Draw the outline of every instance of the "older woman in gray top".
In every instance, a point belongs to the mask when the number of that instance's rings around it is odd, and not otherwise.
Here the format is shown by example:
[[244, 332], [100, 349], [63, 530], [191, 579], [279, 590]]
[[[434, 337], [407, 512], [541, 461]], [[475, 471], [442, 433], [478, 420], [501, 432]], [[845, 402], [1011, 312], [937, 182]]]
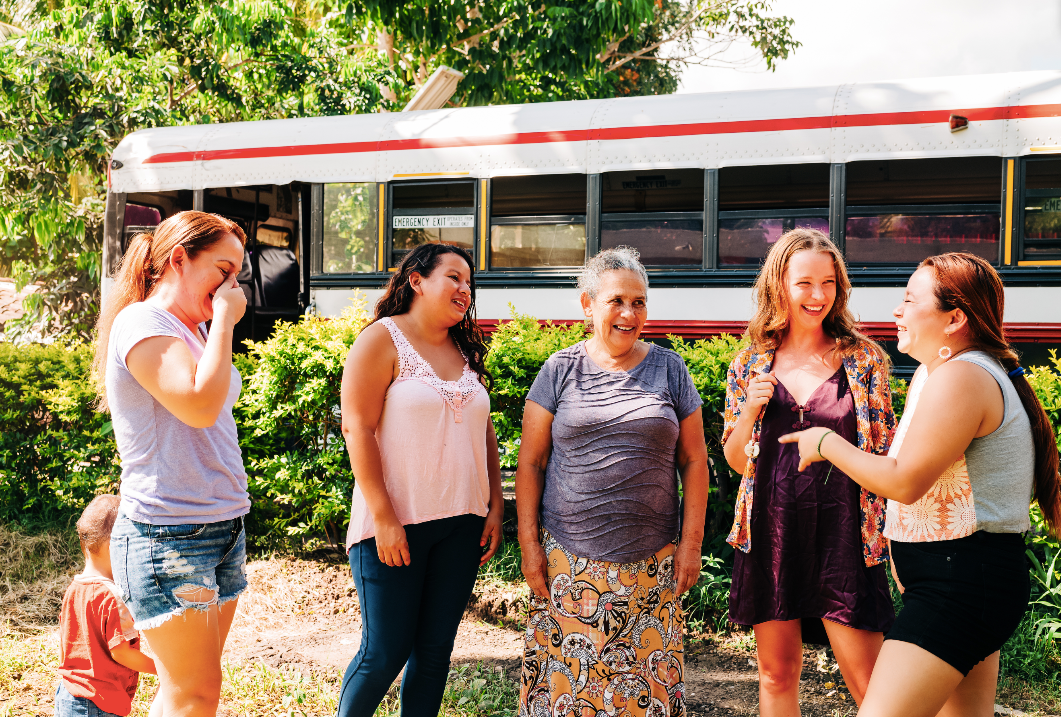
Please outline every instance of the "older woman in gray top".
[[[550, 356], [531, 387], [525, 411], [516, 486], [523, 573], [533, 591], [522, 674], [520, 715], [534, 716], [564, 711], [670, 715], [684, 714], [682, 616], [678, 596], [697, 582], [707, 498], [707, 459], [699, 397], [685, 364], [675, 352], [638, 340], [647, 317], [648, 277], [634, 250], [623, 247], [602, 252], [586, 263], [579, 284], [584, 313], [593, 323], [593, 337]], [[684, 497], [681, 538], [679, 542], [679, 473]]]

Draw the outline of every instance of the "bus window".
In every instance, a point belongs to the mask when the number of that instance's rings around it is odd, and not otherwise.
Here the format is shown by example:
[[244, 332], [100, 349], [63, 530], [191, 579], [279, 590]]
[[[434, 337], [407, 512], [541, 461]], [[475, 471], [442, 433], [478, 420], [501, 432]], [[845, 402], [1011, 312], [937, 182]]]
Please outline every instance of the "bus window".
[[377, 217], [378, 197], [377, 183], [324, 184], [323, 249], [323, 273], [345, 273], [376, 272], [378, 245]]
[[586, 246], [585, 223], [587, 177], [583, 174], [497, 177], [491, 181], [491, 201], [490, 262], [492, 268], [576, 267], [584, 263]]
[[639, 251], [642, 263], [648, 266], [701, 266], [703, 257], [704, 172], [700, 169], [660, 170], [642, 170], [605, 173], [602, 178], [601, 248], [605, 249], [629, 245]]
[[396, 266], [404, 255], [417, 246], [430, 242], [453, 244], [462, 247], [471, 253], [474, 249], [474, 183], [470, 181], [455, 182], [418, 182], [393, 184], [392, 197], [391, 241], [392, 245], [391, 266]]
[[128, 248], [129, 243], [133, 237], [139, 234], [152, 232], [163, 219], [161, 207], [127, 203], [125, 207], [122, 247], [123, 254]]
[[1025, 169], [1025, 193], [1023, 233], [1023, 259], [1032, 261], [1039, 260], [1061, 259], [1061, 159], [1052, 158], [1044, 159], [1035, 158], [1026, 160]]
[[723, 167], [719, 171], [719, 267], [739, 268], [759, 265], [771, 247], [783, 233], [798, 227], [815, 229], [828, 234], [829, 180], [829, 164], [797, 164], [755, 166]]
[[850, 264], [914, 264], [931, 255], [952, 251], [969, 252], [997, 264], [999, 259], [1000, 203], [1002, 188], [1002, 159], [995, 157], [950, 158], [853, 162], [847, 165], [846, 256]]

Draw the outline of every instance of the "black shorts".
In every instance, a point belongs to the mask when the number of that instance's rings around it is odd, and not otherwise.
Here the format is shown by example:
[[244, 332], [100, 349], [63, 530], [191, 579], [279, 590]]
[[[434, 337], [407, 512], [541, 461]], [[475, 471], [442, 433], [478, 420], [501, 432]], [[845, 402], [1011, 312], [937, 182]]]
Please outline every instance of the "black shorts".
[[1027, 608], [1030, 594], [1030, 582], [1023, 535], [1014, 533], [989, 533], [979, 531], [962, 539], [918, 543], [892, 542], [891, 553], [899, 579], [904, 586], [903, 607], [885, 638], [918, 645], [967, 675], [974, 666], [1001, 648], [1018, 626]]

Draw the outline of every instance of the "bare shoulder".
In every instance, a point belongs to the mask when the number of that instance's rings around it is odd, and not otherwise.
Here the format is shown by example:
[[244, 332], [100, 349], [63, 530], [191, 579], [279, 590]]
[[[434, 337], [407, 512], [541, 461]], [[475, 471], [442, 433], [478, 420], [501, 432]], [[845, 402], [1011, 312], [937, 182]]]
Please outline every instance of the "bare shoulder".
[[374, 364], [394, 365], [397, 360], [397, 352], [388, 330], [382, 323], [377, 322], [368, 326], [360, 332], [351, 348], [347, 361], [348, 364], [355, 363], [363, 365]]
[[987, 370], [971, 362], [951, 360], [936, 368], [928, 377], [925, 383], [924, 393], [945, 398], [955, 406], [981, 403], [985, 397], [1002, 396], [996, 381]]

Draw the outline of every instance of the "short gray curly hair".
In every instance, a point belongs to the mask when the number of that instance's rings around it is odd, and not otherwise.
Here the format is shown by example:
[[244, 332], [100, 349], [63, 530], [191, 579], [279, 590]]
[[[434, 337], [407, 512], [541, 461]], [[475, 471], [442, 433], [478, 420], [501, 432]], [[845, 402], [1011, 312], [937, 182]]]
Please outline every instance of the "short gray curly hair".
[[628, 246], [620, 246], [615, 248], [603, 250], [588, 260], [585, 264], [579, 277], [578, 286], [581, 292], [587, 294], [591, 299], [596, 298], [600, 285], [602, 276], [606, 271], [621, 270], [629, 270], [638, 275], [647, 289], [649, 285], [647, 271], [640, 261], [638, 251]]

